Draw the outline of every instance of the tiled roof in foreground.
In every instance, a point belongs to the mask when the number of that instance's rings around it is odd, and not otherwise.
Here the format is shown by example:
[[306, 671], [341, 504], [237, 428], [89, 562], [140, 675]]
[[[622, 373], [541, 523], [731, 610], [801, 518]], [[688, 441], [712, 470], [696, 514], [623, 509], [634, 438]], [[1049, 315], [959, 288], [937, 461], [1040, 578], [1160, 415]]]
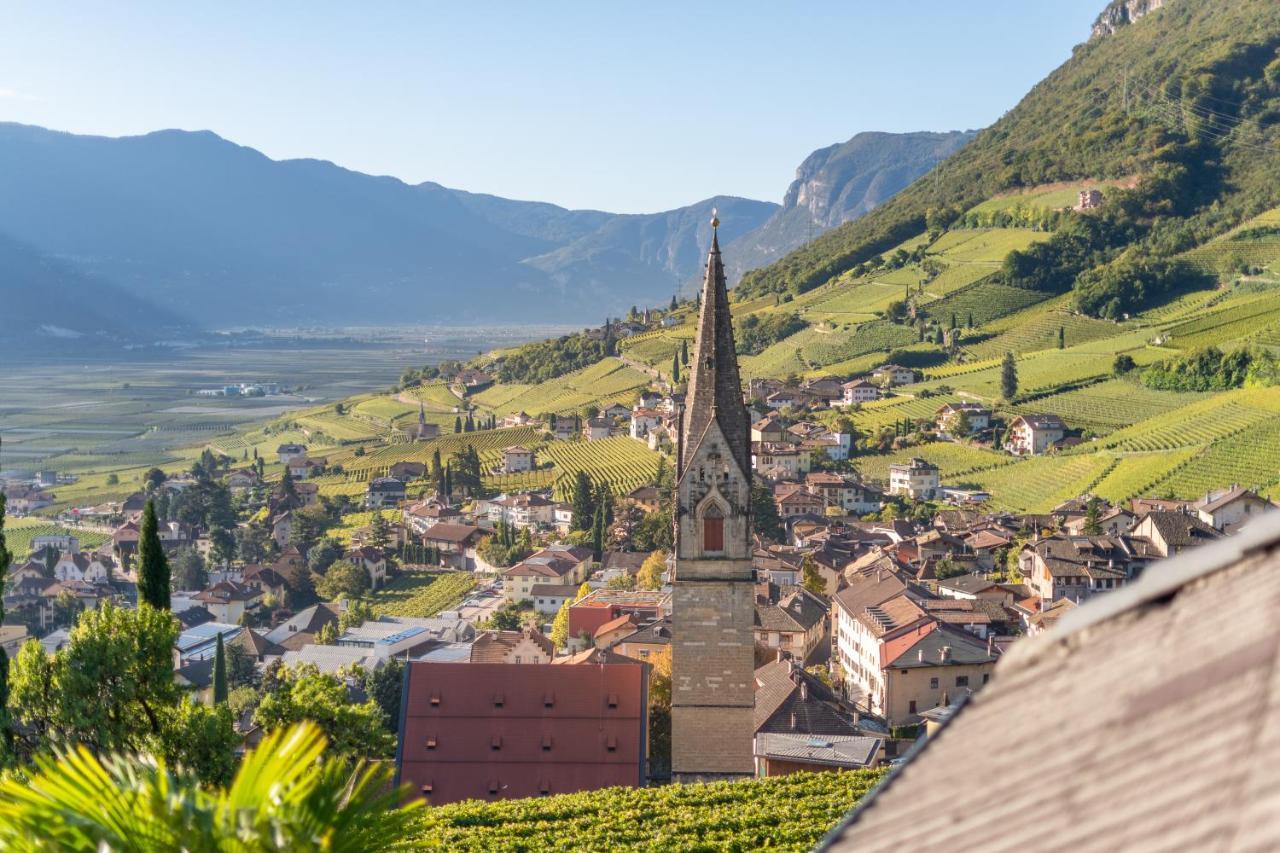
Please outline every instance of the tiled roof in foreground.
[[1053, 630], [1017, 644], [996, 668], [992, 682], [960, 708], [947, 725], [845, 819], [823, 846], [838, 851], [953, 850], [979, 844], [984, 851], [1262, 850], [1280, 848], [1280, 561], [1280, 514], [1272, 514], [1232, 537], [1151, 566], [1140, 581], [1067, 613]]

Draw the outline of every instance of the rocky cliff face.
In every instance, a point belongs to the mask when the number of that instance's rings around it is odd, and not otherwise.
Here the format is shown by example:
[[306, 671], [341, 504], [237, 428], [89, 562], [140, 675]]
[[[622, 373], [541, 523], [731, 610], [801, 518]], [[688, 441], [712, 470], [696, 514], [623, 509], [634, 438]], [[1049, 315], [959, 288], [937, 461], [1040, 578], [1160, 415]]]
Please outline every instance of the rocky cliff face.
[[859, 134], [850, 140], [815, 151], [803, 161], [785, 195], [783, 205], [768, 221], [725, 248], [726, 271], [732, 285], [745, 271], [765, 265], [828, 230], [867, 214], [966, 144], [974, 133], [956, 131], [943, 133], [927, 132], [897, 134], [872, 132]]
[[1092, 37], [1097, 38], [1114, 34], [1119, 28], [1135, 22], [1151, 12], [1163, 7], [1170, 0], [1113, 0], [1095, 21], [1092, 31]]

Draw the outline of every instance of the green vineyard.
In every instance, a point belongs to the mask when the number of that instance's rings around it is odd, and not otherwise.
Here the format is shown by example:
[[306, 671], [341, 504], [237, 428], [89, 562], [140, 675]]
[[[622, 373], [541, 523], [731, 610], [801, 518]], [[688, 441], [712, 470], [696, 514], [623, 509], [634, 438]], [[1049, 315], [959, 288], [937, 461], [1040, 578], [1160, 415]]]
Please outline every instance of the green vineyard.
[[650, 451], [645, 443], [622, 436], [587, 442], [555, 442], [547, 444], [540, 457], [554, 462], [558, 473], [555, 483], [555, 499], [567, 500], [578, 470], [585, 470], [596, 484], [607, 483], [614, 495], [624, 495], [640, 485], [653, 482], [656, 477], [660, 454]]
[[371, 601], [375, 615], [425, 618], [453, 608], [460, 603], [476, 584], [475, 576], [468, 572], [438, 573], [406, 572], [371, 595]]
[[831, 773], [800, 773], [755, 780], [640, 788], [618, 788], [529, 799], [490, 802], [470, 801], [425, 810], [416, 843], [422, 849], [457, 851], [679, 851], [746, 850], [809, 851], [843, 816], [884, 777], [885, 769]]

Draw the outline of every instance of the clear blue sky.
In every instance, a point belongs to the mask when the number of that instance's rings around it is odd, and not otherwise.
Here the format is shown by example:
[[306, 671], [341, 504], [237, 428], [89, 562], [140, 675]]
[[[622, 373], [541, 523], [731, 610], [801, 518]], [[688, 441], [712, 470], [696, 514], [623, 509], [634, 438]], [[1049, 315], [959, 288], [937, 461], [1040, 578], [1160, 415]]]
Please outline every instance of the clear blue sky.
[[208, 129], [277, 158], [320, 157], [360, 171], [572, 206], [634, 213], [667, 209], [721, 193], [779, 201], [799, 162], [811, 151], [866, 130], [902, 131], [977, 128], [994, 121], [1084, 39], [1104, 0], [1002, 0], [650, 2], [524, 2], [390, 3], [258, 2], [12, 3], [0, 13], [0, 119], [83, 133], [125, 136], [162, 128]]

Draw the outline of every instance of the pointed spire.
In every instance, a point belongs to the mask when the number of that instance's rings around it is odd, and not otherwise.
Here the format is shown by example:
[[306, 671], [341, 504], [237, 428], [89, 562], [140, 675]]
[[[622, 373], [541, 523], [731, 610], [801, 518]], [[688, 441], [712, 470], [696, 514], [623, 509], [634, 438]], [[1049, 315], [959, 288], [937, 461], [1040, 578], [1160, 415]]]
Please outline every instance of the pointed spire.
[[718, 422], [730, 446], [730, 450], [744, 475], [750, 475], [749, 422], [742, 396], [725, 274], [718, 244], [718, 218], [714, 209], [711, 223], [713, 231], [701, 296], [701, 309], [693, 357], [689, 367], [689, 384], [686, 398], [682, 445], [686, 453], [691, 452], [713, 419]]

